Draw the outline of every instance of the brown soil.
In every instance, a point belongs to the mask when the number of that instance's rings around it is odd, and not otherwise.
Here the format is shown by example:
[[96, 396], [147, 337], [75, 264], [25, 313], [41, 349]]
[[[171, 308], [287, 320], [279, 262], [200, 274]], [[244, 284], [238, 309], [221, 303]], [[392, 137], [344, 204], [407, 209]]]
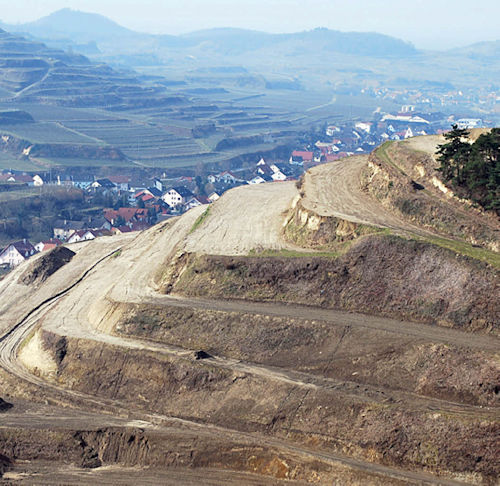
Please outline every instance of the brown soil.
[[294, 206], [291, 210], [285, 224], [284, 234], [287, 240], [296, 245], [303, 248], [309, 248], [317, 250], [323, 250], [344, 251], [349, 243], [364, 235], [376, 233], [383, 230], [373, 226], [369, 226], [332, 216], [321, 216], [314, 212], [305, 208], [301, 198]]
[[[330, 484], [455, 484], [459, 481], [493, 484], [499, 474], [498, 434], [499, 367], [498, 356], [498, 274], [491, 266], [421, 241], [435, 236], [415, 220], [393, 212], [395, 205], [376, 200], [360, 189], [360, 174], [369, 162], [367, 155], [317, 167], [305, 176], [301, 200], [294, 183], [272, 184], [230, 190], [202, 217], [204, 206], [138, 235], [101, 239], [74, 247], [78, 254], [60, 270], [36, 268], [36, 258], [12, 271], [0, 284], [0, 364], [1, 390], [15, 406], [2, 416], [0, 431], [0, 468], [10, 467], [5, 480], [15, 480], [15, 474], [43, 469], [48, 482], [67, 482], [69, 462], [79, 479], [95, 474], [94, 484], [105, 481], [104, 469], [116, 465], [115, 484], [127, 483], [123, 467], [159, 468], [157, 485], [170, 468], [215, 470], [220, 483], [239, 484], [233, 470], [262, 477], [262, 485], [282, 479]], [[472, 221], [476, 211], [455, 200], [451, 206]], [[423, 193], [413, 175], [402, 190]], [[16, 400], [21, 396], [38, 403], [28, 412]], [[490, 227], [485, 215], [479, 216], [477, 225]], [[145, 476], [137, 482], [155, 484], [153, 476]], [[172, 295], [159, 294], [157, 283]]]
[[26, 285], [33, 285], [40, 284], [66, 264], [74, 257], [75, 253], [71, 250], [63, 246], [55, 248], [47, 253], [34, 260], [19, 278], [19, 283]]
[[272, 316], [154, 305], [127, 305], [122, 320], [116, 327], [119, 333], [190, 349], [203, 349], [208, 354], [281, 368], [366, 385], [382, 386], [389, 390], [401, 390], [431, 397], [465, 403], [494, 406], [499, 404], [500, 369], [494, 355], [450, 345], [436, 344], [402, 336], [388, 336], [386, 332], [356, 328], [348, 324], [335, 326], [319, 320], [291, 319]]
[[384, 316], [388, 316], [464, 329], [498, 334], [499, 322], [498, 280], [495, 271], [487, 265], [426, 243], [381, 235], [365, 237], [352, 246], [345, 254], [337, 258], [323, 258], [309, 257], [291, 258], [191, 256], [180, 259], [179, 278], [162, 283], [165, 291], [181, 292], [191, 296], [199, 296], [248, 299], [260, 301], [273, 300], [349, 310]]
[[[479, 474], [486, 480], [499, 475], [496, 444], [500, 426], [493, 421], [479, 417], [463, 417], [447, 414], [411, 411], [394, 404], [383, 405], [334, 390], [298, 387], [274, 380], [216, 368], [206, 360], [189, 360], [118, 348], [107, 345], [90, 344], [84, 340], [69, 339], [67, 356], [59, 366], [57, 381], [72, 389], [122, 402], [132, 410], [151, 409], [155, 412], [252, 433], [291, 438], [297, 443], [314, 444], [328, 450], [379, 462], [386, 465], [428, 469], [441, 472], [447, 471], [459, 474]], [[100, 450], [100, 435], [90, 434], [81, 436], [91, 452]], [[221, 464], [231, 464], [218, 447], [211, 448], [204, 444], [204, 457], [210, 457], [213, 450]], [[119, 445], [130, 440], [129, 435], [125, 437], [117, 436], [113, 449], [125, 455], [127, 449]], [[135, 434], [133, 439], [139, 449], [130, 456], [136, 458], [144, 442], [140, 434]], [[99, 458], [108, 458], [105, 454], [99, 452]], [[281, 477], [280, 467], [274, 473]]]

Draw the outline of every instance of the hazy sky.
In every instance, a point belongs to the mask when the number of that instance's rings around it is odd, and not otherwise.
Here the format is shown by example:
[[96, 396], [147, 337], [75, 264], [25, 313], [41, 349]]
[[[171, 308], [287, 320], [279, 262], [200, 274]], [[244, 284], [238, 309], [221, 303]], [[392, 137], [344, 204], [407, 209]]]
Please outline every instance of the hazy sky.
[[0, 0], [0, 20], [9, 23], [32, 21], [64, 7], [102, 14], [129, 28], [146, 32], [176, 34], [204, 28], [230, 26], [277, 32], [291, 32], [311, 29], [319, 26], [346, 31], [375, 31], [395, 36], [412, 42], [419, 48], [447, 48], [465, 45], [484, 40], [500, 40], [500, 0], [494, 0], [267, 0]]

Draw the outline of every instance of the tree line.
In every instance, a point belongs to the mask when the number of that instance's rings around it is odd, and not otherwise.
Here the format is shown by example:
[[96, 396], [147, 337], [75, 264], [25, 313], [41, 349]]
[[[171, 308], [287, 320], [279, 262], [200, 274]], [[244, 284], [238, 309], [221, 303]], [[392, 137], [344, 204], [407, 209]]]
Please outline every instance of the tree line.
[[493, 128], [490, 132], [480, 135], [475, 142], [471, 143], [468, 138], [471, 133], [465, 129], [460, 129], [457, 125], [453, 125], [452, 130], [444, 135], [447, 142], [438, 147], [438, 159], [440, 166], [437, 170], [441, 172], [442, 179], [451, 186], [458, 195], [471, 200], [488, 210], [494, 210], [500, 214], [500, 128]]

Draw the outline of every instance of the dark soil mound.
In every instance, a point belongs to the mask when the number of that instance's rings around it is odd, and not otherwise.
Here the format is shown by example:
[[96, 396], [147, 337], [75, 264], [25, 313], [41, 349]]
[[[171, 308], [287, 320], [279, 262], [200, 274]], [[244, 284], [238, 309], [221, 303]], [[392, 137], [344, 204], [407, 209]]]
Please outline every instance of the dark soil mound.
[[3, 412], [4, 412], [12, 408], [13, 406], [12, 404], [7, 402], [1, 398], [0, 399], [0, 413]]
[[74, 252], [64, 246], [60, 246], [52, 250], [48, 253], [37, 259], [30, 266], [19, 278], [19, 283], [30, 285], [34, 283], [40, 283], [44, 281], [71, 260], [75, 254]]
[[206, 352], [202, 350], [199, 350], [194, 352], [194, 356], [195, 360], [199, 360], [211, 358], [212, 356]]
[[499, 333], [498, 275], [496, 270], [483, 263], [427, 243], [408, 240], [391, 236], [375, 235], [362, 239], [339, 258], [309, 257], [294, 258], [209, 256], [192, 257], [185, 270], [172, 289], [190, 296], [247, 299], [258, 301], [278, 301], [345, 310], [459, 328], [469, 331]]
[[1, 454], [0, 455], [0, 479], [3, 475], [9, 468], [12, 463], [12, 461], [7, 457]]

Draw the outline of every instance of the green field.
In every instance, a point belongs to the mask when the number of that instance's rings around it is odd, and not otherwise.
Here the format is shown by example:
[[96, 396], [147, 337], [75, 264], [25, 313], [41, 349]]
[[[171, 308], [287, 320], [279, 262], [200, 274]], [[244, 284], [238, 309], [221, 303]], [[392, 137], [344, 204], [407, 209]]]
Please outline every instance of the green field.
[[10, 134], [18, 138], [27, 140], [33, 143], [48, 144], [71, 144], [98, 145], [100, 141], [68, 129], [59, 124], [54, 122], [38, 122], [36, 123], [29, 123], [10, 125], [0, 125], [0, 133], [5, 134]]
[[30, 171], [39, 171], [45, 169], [34, 161], [23, 158], [24, 159], [18, 159], [13, 155], [7, 152], [0, 150], [0, 170], [7, 170]]
[[9, 202], [17, 200], [24, 199], [37, 196], [41, 194], [40, 188], [28, 187], [27, 188], [16, 190], [0, 192], [0, 203], [5, 202]]

